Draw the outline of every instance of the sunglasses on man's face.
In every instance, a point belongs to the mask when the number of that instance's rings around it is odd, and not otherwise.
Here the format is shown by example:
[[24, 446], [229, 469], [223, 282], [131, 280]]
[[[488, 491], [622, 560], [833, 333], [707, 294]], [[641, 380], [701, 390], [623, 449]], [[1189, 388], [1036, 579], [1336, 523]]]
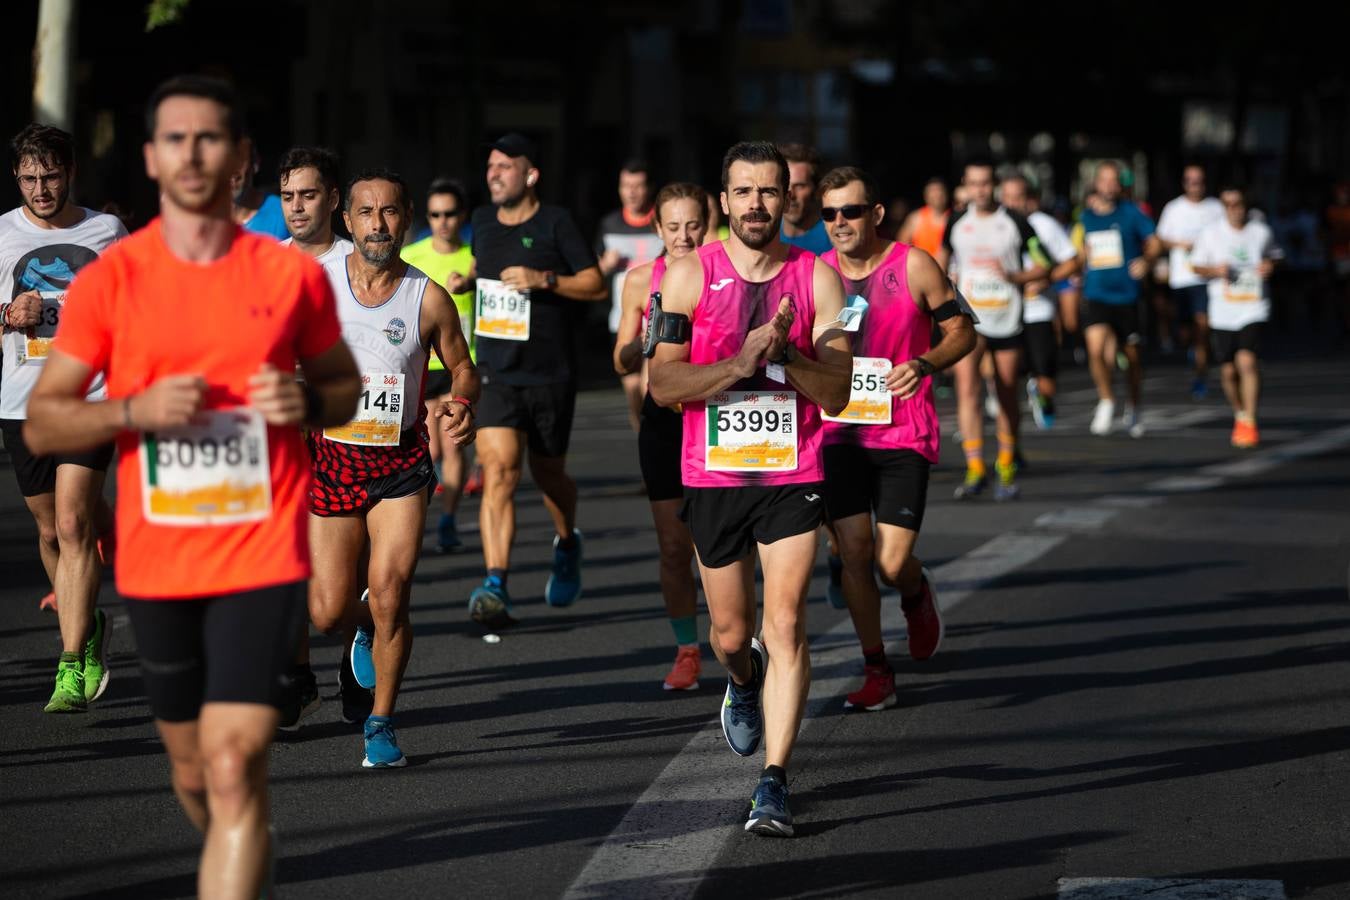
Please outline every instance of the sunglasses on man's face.
[[437, 219], [459, 216], [459, 210], [456, 209], [448, 211], [429, 211], [427, 215], [429, 219]]
[[822, 220], [828, 223], [832, 223], [836, 220], [837, 214], [842, 213], [846, 220], [858, 220], [864, 217], [869, 207], [865, 204], [851, 204], [840, 207], [822, 207], [821, 212]]

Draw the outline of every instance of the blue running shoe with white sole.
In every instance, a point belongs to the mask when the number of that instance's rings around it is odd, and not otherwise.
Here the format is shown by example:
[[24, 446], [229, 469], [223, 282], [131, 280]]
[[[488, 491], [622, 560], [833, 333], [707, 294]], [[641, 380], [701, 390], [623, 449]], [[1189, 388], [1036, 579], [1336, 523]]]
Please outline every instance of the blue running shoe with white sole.
[[721, 723], [725, 738], [732, 751], [741, 756], [750, 756], [758, 749], [763, 733], [763, 720], [760, 702], [767, 660], [767, 651], [758, 639], [751, 639], [752, 682], [748, 685], [739, 687], [729, 675], [721, 715]]
[[[376, 682], [376, 673], [373, 658], [373, 631], [358, 625], [350, 650], [351, 667], [357, 684], [366, 689], [374, 689]], [[361, 596], [361, 603], [366, 604], [369, 599], [369, 591], [365, 590]]]
[[744, 831], [760, 835], [779, 837], [791, 837], [794, 833], [792, 816], [788, 804], [788, 786], [770, 775], [765, 775], [760, 780], [752, 796], [750, 813]]
[[364, 726], [365, 757], [362, 764], [366, 768], [389, 768], [406, 766], [407, 760], [399, 748], [390, 717], [371, 715], [366, 720]]
[[574, 528], [572, 535], [572, 550], [566, 550], [560, 547], [561, 539], [555, 536], [554, 543], [554, 557], [552, 571], [545, 588], [545, 598], [548, 605], [556, 607], [567, 607], [580, 598], [582, 588], [580, 572], [580, 566], [582, 558], [582, 533]]
[[468, 605], [470, 616], [473, 621], [489, 627], [503, 627], [513, 623], [509, 594], [505, 585], [498, 577], [489, 575], [470, 595]]

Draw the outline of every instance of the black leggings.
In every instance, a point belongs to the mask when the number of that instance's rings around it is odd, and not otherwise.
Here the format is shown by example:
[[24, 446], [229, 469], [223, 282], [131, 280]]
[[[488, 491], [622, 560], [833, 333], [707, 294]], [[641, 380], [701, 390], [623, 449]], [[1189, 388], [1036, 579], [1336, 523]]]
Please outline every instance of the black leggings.
[[168, 723], [197, 720], [203, 702], [255, 703], [279, 706], [302, 629], [308, 619], [306, 582], [296, 582], [231, 594], [186, 599], [152, 600], [124, 597], [136, 639], [141, 667], [153, 716]]

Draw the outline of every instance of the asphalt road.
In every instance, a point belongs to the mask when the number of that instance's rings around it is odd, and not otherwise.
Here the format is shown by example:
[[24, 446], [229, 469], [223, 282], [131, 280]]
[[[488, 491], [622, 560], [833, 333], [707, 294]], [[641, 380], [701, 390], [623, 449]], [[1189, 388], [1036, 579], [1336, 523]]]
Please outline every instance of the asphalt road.
[[[844, 714], [839, 706], [862, 669], [845, 615], [823, 603], [824, 559], [819, 559], [809, 618], [817, 685], [790, 777], [799, 837], [778, 841], [743, 835], [740, 827], [760, 762], [733, 757], [713, 725], [724, 677], [708, 653], [699, 692], [660, 690], [674, 650], [657, 591], [654, 538], [638, 479], [635, 445], [615, 390], [582, 395], [570, 463], [581, 487], [585, 596], [566, 611], [542, 604], [552, 536], [536, 492], [524, 491], [512, 589], [522, 623], [491, 645], [466, 617], [465, 598], [482, 575], [472, 500], [461, 513], [468, 546], [451, 556], [424, 556], [413, 595], [416, 643], [396, 718], [407, 769], [363, 771], [360, 733], [340, 722], [335, 699], [271, 751], [273, 812], [280, 839], [280, 897], [841, 896], [1004, 897], [1350, 896], [1350, 652], [1350, 362], [1343, 356], [1284, 357], [1269, 365], [1259, 451], [1229, 449], [1230, 419], [1219, 396], [1193, 403], [1177, 365], [1148, 374], [1145, 437], [1087, 435], [1093, 397], [1081, 369], [1067, 372], [1056, 430], [1026, 429], [1021, 501], [950, 501], [961, 471], [946, 400], [944, 466], [935, 471], [919, 553], [936, 572], [949, 627], [941, 653], [924, 665], [909, 662], [892, 596], [888, 615], [890, 652], [900, 671], [901, 706], [878, 714]], [[100, 600], [116, 624], [112, 684], [87, 716], [44, 716], [59, 647], [54, 616], [36, 609], [45, 588], [31, 523], [8, 471], [0, 473], [0, 710], [1, 885], [11, 897], [184, 897], [192, 895], [199, 838], [178, 811], [143, 694], [126, 620], [109, 582]], [[315, 665], [326, 698], [335, 687], [338, 645], [316, 638]], [[1184, 879], [1109, 886], [1093, 878]]]

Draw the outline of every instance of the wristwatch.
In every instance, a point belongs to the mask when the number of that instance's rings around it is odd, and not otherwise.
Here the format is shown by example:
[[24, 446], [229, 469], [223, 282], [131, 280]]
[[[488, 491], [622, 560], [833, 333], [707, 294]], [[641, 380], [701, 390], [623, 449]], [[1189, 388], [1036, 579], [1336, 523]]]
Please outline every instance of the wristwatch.
[[556, 289], [558, 284], [558, 278], [556, 273], [550, 269], [543, 272], [543, 273], [547, 288], [551, 290]]
[[767, 362], [775, 365], [786, 366], [790, 364], [795, 357], [795, 349], [793, 343], [786, 343], [780, 357], [773, 359], [768, 359]]
[[936, 372], [936, 367], [928, 360], [920, 356], [915, 359], [919, 366], [919, 371], [920, 377], [925, 377], [930, 376]]

